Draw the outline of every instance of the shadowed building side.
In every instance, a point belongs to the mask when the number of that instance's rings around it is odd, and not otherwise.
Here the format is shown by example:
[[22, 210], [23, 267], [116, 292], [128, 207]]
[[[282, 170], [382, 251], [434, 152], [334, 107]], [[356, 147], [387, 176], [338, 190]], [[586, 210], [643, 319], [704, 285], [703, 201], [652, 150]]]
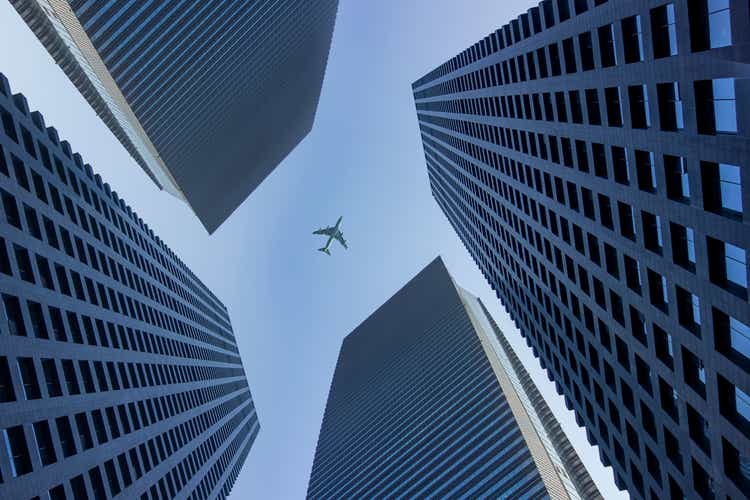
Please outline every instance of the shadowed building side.
[[[311, 498], [374, 497], [418, 497], [475, 498], [480, 496], [539, 498], [585, 498], [600, 498], [592, 480], [580, 477], [580, 460], [568, 454], [564, 459], [553, 442], [568, 442], [562, 435], [551, 436], [527, 396], [497, 339], [502, 334], [492, 326], [479, 300], [455, 286], [441, 259], [436, 259], [344, 339], [331, 386], [317, 446], [307, 494]], [[568, 469], [579, 475], [576, 480], [587, 489], [581, 491]]]
[[16, 9], [94, 109], [158, 186], [187, 202], [210, 233], [214, 231], [274, 169], [311, 130], [321, 91], [338, 5], [337, 0], [322, 0], [167, 2], [87, 2], [80, 0], [11, 0]]

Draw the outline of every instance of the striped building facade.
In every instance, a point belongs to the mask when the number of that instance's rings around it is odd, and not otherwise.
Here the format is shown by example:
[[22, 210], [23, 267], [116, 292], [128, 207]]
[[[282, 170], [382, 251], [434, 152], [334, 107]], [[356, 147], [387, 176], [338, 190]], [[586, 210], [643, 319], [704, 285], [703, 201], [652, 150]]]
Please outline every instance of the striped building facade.
[[10, 1], [85, 98], [149, 176], [161, 188], [186, 201], [210, 233], [214, 231], [311, 130], [321, 90], [338, 4], [338, 0], [303, 0], [173, 1], [14, 0]]
[[439, 257], [421, 272], [343, 340], [321, 428], [307, 494], [309, 498], [477, 498], [481, 497], [597, 499], [602, 497], [548, 409], [499, 330], [477, 298], [456, 287]]
[[750, 72], [750, 4], [744, 0], [545, 0], [431, 71], [412, 85], [432, 194], [575, 415], [592, 444], [598, 445], [603, 464], [612, 466], [616, 484], [635, 498], [743, 498], [750, 489], [750, 306], [748, 299], [750, 232]]
[[13, 95], [5, 77], [0, 74], [0, 407], [0, 499], [49, 498], [53, 500], [124, 498], [223, 498], [228, 494], [259, 431], [259, 424], [226, 308], [215, 296], [63, 139], [54, 128], [46, 127], [41, 113], [31, 112], [22, 94]]

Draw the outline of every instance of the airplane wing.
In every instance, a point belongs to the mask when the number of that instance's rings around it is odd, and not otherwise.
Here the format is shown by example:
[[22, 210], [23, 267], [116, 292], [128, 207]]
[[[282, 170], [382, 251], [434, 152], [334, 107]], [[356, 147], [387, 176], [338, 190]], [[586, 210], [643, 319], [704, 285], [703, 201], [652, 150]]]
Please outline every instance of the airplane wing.
[[314, 235], [320, 235], [333, 236], [334, 232], [334, 228], [332, 227], [328, 227], [326, 228], [320, 229], [313, 232]]
[[334, 237], [338, 240], [345, 249], [349, 249], [348, 248], [347, 244], [344, 238], [342, 233], [339, 231]]

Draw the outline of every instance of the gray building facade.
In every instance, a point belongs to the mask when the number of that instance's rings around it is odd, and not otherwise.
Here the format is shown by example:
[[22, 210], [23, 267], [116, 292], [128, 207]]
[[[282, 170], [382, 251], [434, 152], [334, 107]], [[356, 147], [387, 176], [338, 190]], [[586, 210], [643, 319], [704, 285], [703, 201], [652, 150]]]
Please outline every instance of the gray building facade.
[[229, 492], [260, 428], [226, 308], [212, 293], [63, 139], [35, 112], [30, 112], [24, 96], [12, 93], [5, 76], [0, 76], [0, 385], [0, 498], [103, 499], [118, 496], [126, 498], [224, 498]]
[[74, 84], [143, 169], [159, 187], [187, 202], [209, 232], [213, 232], [301, 141], [309, 133], [313, 125], [333, 33], [338, 0], [231, 1], [209, 0], [200, 2], [48, 0], [11, 0], [12, 4]]
[[441, 259], [437, 258], [344, 339], [334, 375], [317, 446], [307, 494], [308, 498], [521, 498], [596, 499], [602, 497], [551, 412], [499, 329], [478, 299], [455, 285]]
[[412, 84], [432, 192], [438, 203], [578, 419], [599, 449], [603, 463], [613, 466], [616, 484], [636, 498], [743, 497], [750, 488], [750, 321], [747, 257], [750, 240], [750, 159], [749, 68], [750, 5], [740, 0], [641, 1], [547, 0], [518, 17]]
[[750, 79], [750, 4], [743, 0], [546, 0], [433, 70], [412, 84], [432, 194], [552, 379], [607, 465], [613, 466], [616, 484], [636, 498], [743, 498], [750, 489], [750, 317], [747, 254], [750, 244]]

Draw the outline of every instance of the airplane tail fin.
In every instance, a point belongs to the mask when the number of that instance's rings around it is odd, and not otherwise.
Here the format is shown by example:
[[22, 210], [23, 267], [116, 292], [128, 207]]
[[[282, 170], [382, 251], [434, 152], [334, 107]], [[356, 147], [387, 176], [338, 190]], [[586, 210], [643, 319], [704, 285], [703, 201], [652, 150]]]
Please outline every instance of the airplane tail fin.
[[318, 251], [325, 253], [330, 256], [330, 250], [328, 248], [322, 247], [324, 248], [319, 248]]

